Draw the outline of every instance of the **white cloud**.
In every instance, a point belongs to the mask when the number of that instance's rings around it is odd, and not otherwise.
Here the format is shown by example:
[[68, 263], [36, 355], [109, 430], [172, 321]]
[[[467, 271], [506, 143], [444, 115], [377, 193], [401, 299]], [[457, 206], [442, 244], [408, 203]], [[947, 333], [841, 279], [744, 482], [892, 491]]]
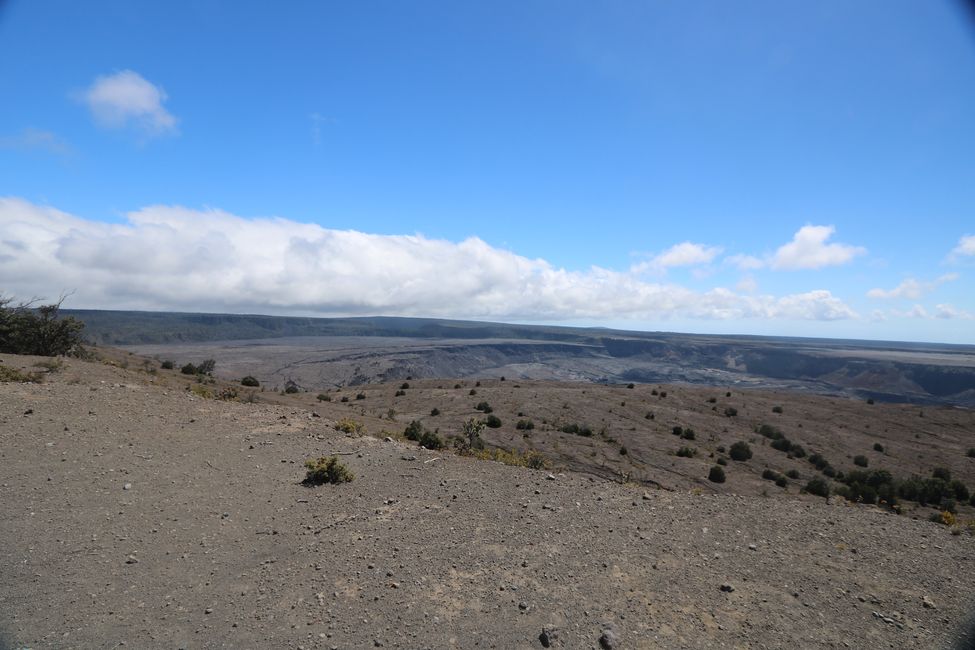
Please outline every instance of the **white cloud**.
[[81, 99], [88, 107], [96, 121], [102, 126], [109, 128], [123, 128], [134, 126], [147, 135], [159, 135], [176, 132], [177, 119], [162, 105], [168, 97], [162, 88], [153, 84], [134, 71], [124, 70], [114, 74], [97, 77], [91, 86], [81, 94]]
[[735, 266], [740, 270], [745, 271], [761, 269], [766, 265], [765, 261], [755, 256], [740, 254], [725, 257], [725, 261]]
[[246, 219], [218, 210], [199, 210], [155, 205], [128, 214], [126, 223], [116, 224], [89, 221], [17, 198], [0, 199], [0, 292], [20, 296], [53, 296], [72, 289], [74, 306], [100, 308], [279, 313], [319, 315], [359, 315], [372, 314], [551, 321], [570, 319], [776, 319], [829, 320], [857, 318], [856, 312], [826, 290], [783, 296], [743, 295], [720, 287], [702, 293], [678, 285], [642, 281], [633, 275], [595, 267], [585, 271], [570, 271], [493, 247], [475, 237], [458, 242], [403, 235], [380, 235], [338, 230], [277, 218]]
[[630, 271], [634, 273], [640, 273], [650, 270], [662, 271], [672, 267], [691, 266], [707, 264], [713, 261], [722, 251], [721, 247], [703, 245], [691, 242], [682, 242], [657, 255], [650, 260], [634, 265]]
[[72, 153], [71, 147], [62, 139], [53, 132], [31, 128], [26, 128], [15, 135], [0, 137], [0, 149], [6, 149], [26, 151], [40, 151], [60, 155], [67, 155]]
[[780, 247], [770, 259], [771, 269], [783, 270], [816, 269], [827, 266], [841, 265], [850, 262], [855, 256], [867, 253], [866, 248], [837, 243], [826, 243], [836, 230], [833, 226], [822, 226], [806, 225], [796, 232], [791, 242]]
[[957, 308], [950, 304], [938, 304], [936, 307], [935, 317], [941, 319], [958, 319], [971, 320], [975, 319], [975, 314], [962, 309]]
[[896, 287], [890, 290], [886, 290], [879, 288], [870, 289], [867, 293], [867, 297], [878, 299], [905, 299], [916, 300], [933, 291], [943, 283], [955, 280], [959, 277], [957, 273], [950, 273], [941, 276], [933, 281], [927, 282], [922, 282], [912, 278], [908, 278], [904, 280]]
[[950, 258], [956, 258], [966, 256], [975, 256], [975, 235], [965, 235], [960, 238], [958, 245], [951, 251]]
[[758, 285], [753, 276], [748, 275], [741, 278], [737, 284], [735, 289], [748, 293], [752, 293], [757, 291]]

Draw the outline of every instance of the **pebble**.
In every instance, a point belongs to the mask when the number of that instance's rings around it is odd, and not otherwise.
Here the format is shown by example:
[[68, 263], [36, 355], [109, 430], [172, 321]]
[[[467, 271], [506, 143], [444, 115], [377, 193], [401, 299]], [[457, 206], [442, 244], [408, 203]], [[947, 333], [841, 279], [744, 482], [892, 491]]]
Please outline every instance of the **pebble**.
[[725, 592], [729, 593], [735, 591], [735, 587], [728, 583], [724, 583], [720, 585], [720, 591]]

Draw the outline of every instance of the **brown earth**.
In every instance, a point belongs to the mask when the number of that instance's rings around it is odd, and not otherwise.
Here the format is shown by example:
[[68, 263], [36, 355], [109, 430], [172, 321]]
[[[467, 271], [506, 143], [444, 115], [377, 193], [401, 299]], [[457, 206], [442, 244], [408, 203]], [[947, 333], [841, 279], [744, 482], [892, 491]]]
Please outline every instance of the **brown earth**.
[[[793, 467], [812, 477], [812, 466], [763, 445], [751, 429], [766, 420], [843, 470], [859, 452], [898, 474], [944, 466], [972, 485], [972, 413], [962, 410], [906, 407], [797, 395], [668, 386], [613, 387], [539, 382], [459, 382], [424, 379], [395, 397], [399, 384], [331, 391], [332, 402], [318, 402], [313, 395], [256, 394], [257, 404], [204, 399], [185, 389], [190, 380], [169, 371], [142, 372], [139, 359], [114, 356], [130, 368], [71, 360], [41, 383], [0, 383], [0, 646], [75, 648], [283, 647], [540, 648], [543, 628], [558, 628], [554, 647], [593, 648], [635, 648], [949, 647], [961, 638], [975, 594], [975, 535], [926, 521], [928, 510], [899, 516], [875, 507], [798, 495], [798, 480], [784, 491], [759, 477], [764, 466]], [[504, 425], [487, 431], [488, 442], [542, 450], [556, 467], [549, 473], [421, 449], [411, 443], [338, 433], [333, 422], [348, 415], [362, 422], [370, 434], [397, 433], [415, 416], [446, 434], [472, 415], [477, 401], [488, 401]], [[304, 459], [336, 453], [357, 476], [350, 484], [302, 487]], [[703, 480], [717, 446], [755, 437], [753, 460], [728, 465], [728, 482], [719, 486]], [[558, 432], [541, 422], [585, 421], [606, 434], [586, 438]], [[696, 441], [679, 440], [668, 432], [673, 422], [696, 429]], [[537, 424], [528, 439], [512, 426], [520, 411]], [[0, 354], [4, 366], [30, 368], [36, 359]], [[701, 447], [697, 459], [670, 456], [683, 443]], [[637, 482], [653, 480], [670, 489], [648, 489]], [[871, 441], [884, 441], [885, 453], [872, 452]]]

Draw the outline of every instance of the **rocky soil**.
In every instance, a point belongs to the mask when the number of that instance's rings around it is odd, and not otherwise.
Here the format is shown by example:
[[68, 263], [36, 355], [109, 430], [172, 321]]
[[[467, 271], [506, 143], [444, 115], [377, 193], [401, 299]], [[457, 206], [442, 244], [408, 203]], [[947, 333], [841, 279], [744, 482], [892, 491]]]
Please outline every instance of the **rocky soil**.
[[[946, 648], [963, 643], [975, 592], [975, 535], [867, 506], [685, 490], [654, 490], [569, 472], [536, 471], [421, 449], [412, 444], [338, 433], [328, 412], [283, 405], [205, 400], [149, 374], [73, 360], [38, 384], [0, 383], [0, 646], [40, 648], [541, 648]], [[310, 488], [302, 485], [304, 459], [335, 453], [356, 474], [354, 482]], [[4, 365], [31, 367], [32, 359], [0, 354]]]

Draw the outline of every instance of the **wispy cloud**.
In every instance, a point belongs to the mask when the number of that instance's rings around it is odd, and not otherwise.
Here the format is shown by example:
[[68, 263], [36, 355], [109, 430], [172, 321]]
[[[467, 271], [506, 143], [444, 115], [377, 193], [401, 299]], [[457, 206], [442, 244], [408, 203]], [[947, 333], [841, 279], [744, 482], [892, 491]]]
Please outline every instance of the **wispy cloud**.
[[866, 254], [866, 248], [838, 243], [827, 243], [836, 230], [833, 226], [806, 225], [795, 234], [792, 241], [780, 247], [770, 259], [770, 267], [775, 270], [792, 270], [813, 269], [849, 263], [855, 256]]
[[90, 87], [80, 94], [80, 98], [88, 107], [93, 117], [100, 126], [113, 129], [134, 128], [147, 136], [156, 136], [177, 133], [177, 118], [163, 106], [168, 97], [162, 88], [150, 82], [132, 70], [124, 70], [113, 74], [97, 77]]
[[637, 264], [631, 267], [631, 272], [639, 274], [649, 270], [664, 271], [669, 268], [710, 264], [722, 251], [721, 247], [707, 245], [690, 242], [682, 242], [671, 247], [651, 259]]
[[895, 288], [888, 290], [877, 288], [872, 289], [867, 292], [867, 297], [878, 299], [904, 299], [917, 300], [933, 291], [942, 284], [955, 280], [959, 277], [957, 273], [948, 273], [928, 282], [923, 282], [913, 278], [906, 278]]
[[970, 257], [975, 256], [975, 235], [965, 235], [960, 238], [958, 245], [950, 252], [949, 259], [956, 259], [964, 257]]
[[27, 151], [37, 151], [62, 156], [68, 156], [74, 152], [68, 143], [51, 131], [42, 130], [31, 128], [26, 128], [14, 135], [0, 137], [0, 149]]
[[783, 296], [747, 295], [720, 287], [701, 292], [672, 283], [645, 282], [630, 273], [596, 267], [574, 272], [491, 246], [477, 237], [455, 242], [414, 235], [381, 235], [334, 229], [277, 218], [243, 218], [218, 210], [198, 210], [169, 206], [152, 206], [128, 214], [126, 223], [113, 224], [91, 221], [17, 198], [0, 199], [0, 277], [5, 278], [3, 290], [26, 296], [55, 294], [76, 287], [75, 301], [89, 307], [339, 315], [385, 314], [537, 321], [575, 320], [756, 319], [833, 320], [858, 318], [857, 313], [827, 289]]

